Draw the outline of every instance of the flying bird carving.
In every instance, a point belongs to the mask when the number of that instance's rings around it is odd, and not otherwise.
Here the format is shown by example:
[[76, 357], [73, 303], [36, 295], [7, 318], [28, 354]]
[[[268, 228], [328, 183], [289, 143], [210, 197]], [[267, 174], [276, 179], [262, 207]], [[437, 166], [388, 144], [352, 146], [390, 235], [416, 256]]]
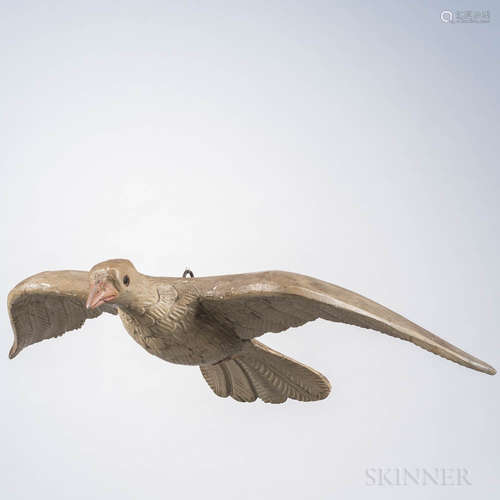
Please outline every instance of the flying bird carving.
[[265, 402], [282, 403], [288, 398], [304, 401], [321, 400], [328, 396], [331, 388], [327, 378], [315, 370], [265, 346], [254, 339], [268, 332], [280, 332], [320, 318], [375, 330], [413, 343], [429, 351], [469, 368], [492, 375], [496, 373], [494, 368], [390, 310], [354, 292], [311, 277], [282, 271], [273, 271], [223, 276], [187, 278], [153, 277], [139, 273], [129, 260], [115, 259], [99, 263], [89, 271], [52, 271], [39, 273], [19, 283], [9, 294], [8, 307], [15, 340], [9, 355], [12, 359], [27, 346], [81, 327], [86, 319], [98, 317], [104, 312], [119, 315], [127, 332], [148, 352], [172, 363], [200, 366], [201, 373], [215, 394], [222, 397], [230, 396], [238, 401], [251, 402], [259, 398]]

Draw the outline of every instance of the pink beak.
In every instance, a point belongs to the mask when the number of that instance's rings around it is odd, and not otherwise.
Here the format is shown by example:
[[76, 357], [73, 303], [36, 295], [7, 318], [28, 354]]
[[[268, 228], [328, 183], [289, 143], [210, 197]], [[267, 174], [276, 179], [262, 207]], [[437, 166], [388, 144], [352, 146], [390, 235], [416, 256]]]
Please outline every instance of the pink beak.
[[100, 280], [95, 283], [91, 284], [86, 304], [87, 309], [93, 309], [97, 307], [106, 302], [112, 301], [118, 296], [118, 292], [111, 282], [108, 280]]

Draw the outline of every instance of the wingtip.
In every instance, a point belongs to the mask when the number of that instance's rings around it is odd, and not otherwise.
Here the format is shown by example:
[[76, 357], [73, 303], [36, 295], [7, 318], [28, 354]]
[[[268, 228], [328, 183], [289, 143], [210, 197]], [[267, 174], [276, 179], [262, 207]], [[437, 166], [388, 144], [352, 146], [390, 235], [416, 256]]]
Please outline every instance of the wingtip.
[[489, 375], [494, 375], [497, 373], [496, 369], [487, 363], [482, 361], [480, 363], [476, 363], [473, 367], [475, 369]]
[[14, 344], [10, 350], [8, 355], [9, 359], [13, 359], [14, 358], [19, 354], [20, 350], [18, 350], [16, 345]]

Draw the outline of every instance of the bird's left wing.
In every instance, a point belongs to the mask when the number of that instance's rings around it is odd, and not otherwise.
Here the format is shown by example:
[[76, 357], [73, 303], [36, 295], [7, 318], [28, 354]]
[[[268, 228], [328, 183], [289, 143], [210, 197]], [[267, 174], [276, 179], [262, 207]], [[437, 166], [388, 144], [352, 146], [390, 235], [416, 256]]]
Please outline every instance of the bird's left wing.
[[350, 324], [378, 331], [413, 343], [425, 349], [469, 368], [491, 374], [497, 373], [494, 368], [387, 308], [356, 293], [332, 284], [308, 276], [280, 271], [265, 272], [202, 278], [190, 278], [196, 281], [196, 286], [200, 294], [200, 306], [216, 320], [241, 338], [246, 339], [257, 337], [267, 332], [278, 332], [301, 325], [318, 318]]
[[59, 336], [68, 331], [80, 328], [87, 318], [94, 318], [105, 312], [116, 314], [116, 309], [111, 304], [106, 304], [94, 309], [87, 309], [85, 304], [89, 289], [89, 272], [68, 270], [66, 271], [51, 271], [39, 273], [24, 280], [11, 290], [8, 297], [8, 310], [14, 334], [14, 343], [9, 353], [11, 359], [15, 357], [23, 348], [46, 339]]

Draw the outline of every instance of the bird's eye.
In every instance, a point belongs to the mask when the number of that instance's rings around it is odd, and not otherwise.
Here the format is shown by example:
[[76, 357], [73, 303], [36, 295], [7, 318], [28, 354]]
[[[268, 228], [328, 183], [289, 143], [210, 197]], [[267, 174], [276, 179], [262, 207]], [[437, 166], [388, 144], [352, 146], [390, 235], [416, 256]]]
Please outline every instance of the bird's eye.
[[130, 282], [130, 279], [128, 275], [125, 275], [123, 278], [123, 283], [125, 286], [129, 286]]

